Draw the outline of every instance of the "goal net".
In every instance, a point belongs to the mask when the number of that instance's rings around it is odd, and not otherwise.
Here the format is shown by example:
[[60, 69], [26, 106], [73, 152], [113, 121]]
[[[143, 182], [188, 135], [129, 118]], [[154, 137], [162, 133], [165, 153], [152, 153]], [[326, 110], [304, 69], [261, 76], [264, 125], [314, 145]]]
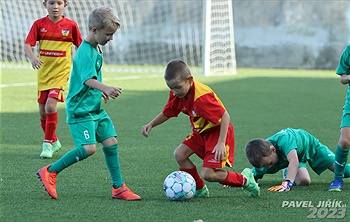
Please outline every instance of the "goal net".
[[[80, 1], [68, 0], [68, 6], [64, 12], [65, 16], [76, 21], [84, 38], [88, 33], [87, 19], [90, 11], [99, 6], [107, 5], [115, 8], [121, 21], [121, 28], [115, 34], [113, 40], [103, 47], [105, 64], [116, 64], [117, 69], [132, 69], [138, 72], [154, 71], [156, 66], [163, 71], [166, 64], [173, 59], [183, 59], [189, 66], [198, 67], [198, 70], [206, 75], [225, 74], [234, 74], [236, 70], [233, 29], [232, 1], [228, 0], [165, 0], [88, 0]], [[48, 14], [43, 4], [43, 0], [18, 1], [8, 0], [0, 1], [1, 9], [1, 25], [0, 29], [1, 41], [1, 67], [17, 67], [30, 68], [29, 61], [24, 52], [24, 41], [34, 21]], [[37, 53], [37, 46], [33, 50]]]

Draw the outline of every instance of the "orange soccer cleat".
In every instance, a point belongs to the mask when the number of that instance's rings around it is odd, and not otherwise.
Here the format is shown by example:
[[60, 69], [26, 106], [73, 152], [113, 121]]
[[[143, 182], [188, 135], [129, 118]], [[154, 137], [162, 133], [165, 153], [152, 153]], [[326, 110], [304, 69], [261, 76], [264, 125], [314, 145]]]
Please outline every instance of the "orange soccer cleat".
[[119, 188], [114, 188], [112, 185], [112, 198], [115, 199], [130, 200], [128, 201], [140, 200], [141, 198], [141, 197], [137, 195], [127, 187], [126, 187], [125, 183]]
[[49, 165], [46, 166], [38, 170], [36, 174], [37, 174], [38, 178], [41, 180], [44, 187], [48, 194], [51, 198], [56, 199], [58, 198], [56, 188], [56, 181], [57, 173], [55, 172], [49, 172], [48, 169], [51, 166]]

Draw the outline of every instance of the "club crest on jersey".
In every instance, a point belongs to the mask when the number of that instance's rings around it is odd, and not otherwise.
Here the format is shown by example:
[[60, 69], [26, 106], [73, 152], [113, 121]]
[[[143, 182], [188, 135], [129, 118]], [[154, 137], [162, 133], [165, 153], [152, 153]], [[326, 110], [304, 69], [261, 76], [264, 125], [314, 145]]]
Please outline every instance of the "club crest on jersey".
[[69, 35], [70, 31], [69, 29], [62, 29], [62, 36], [67, 37]]
[[195, 116], [197, 115], [195, 111], [193, 109], [192, 111], [192, 115]]

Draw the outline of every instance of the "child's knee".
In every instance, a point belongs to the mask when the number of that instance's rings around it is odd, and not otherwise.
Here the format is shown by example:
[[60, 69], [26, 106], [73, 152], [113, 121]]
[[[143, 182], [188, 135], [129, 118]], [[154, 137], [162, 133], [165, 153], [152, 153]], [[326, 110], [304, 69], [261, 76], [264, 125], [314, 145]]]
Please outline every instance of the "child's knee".
[[94, 154], [96, 151], [96, 145], [92, 144], [88, 145], [84, 145], [83, 147], [84, 147], [86, 151], [89, 156]]
[[181, 156], [177, 150], [175, 149], [173, 153], [173, 155], [176, 161], [177, 161], [182, 158], [181, 157]]
[[106, 146], [102, 147], [102, 149], [105, 155], [106, 154], [108, 156], [113, 156], [118, 154], [118, 144], [117, 144], [110, 146]]
[[205, 180], [210, 182], [215, 181], [215, 171], [211, 170], [213, 169], [206, 168], [202, 168], [201, 173], [202, 178]]
[[345, 148], [349, 148], [350, 146], [350, 138], [348, 137], [344, 137], [346, 136], [340, 138], [338, 143], [339, 147], [345, 149]]
[[186, 157], [185, 157], [181, 151], [182, 150], [176, 149], [175, 149], [173, 153], [174, 157], [177, 162], [181, 162], [185, 160], [186, 159], [188, 158]]
[[45, 112], [48, 113], [52, 113], [57, 112], [56, 104], [48, 103], [45, 105]]
[[311, 179], [309, 178], [300, 178], [295, 180], [295, 184], [298, 186], [309, 186], [311, 183]]

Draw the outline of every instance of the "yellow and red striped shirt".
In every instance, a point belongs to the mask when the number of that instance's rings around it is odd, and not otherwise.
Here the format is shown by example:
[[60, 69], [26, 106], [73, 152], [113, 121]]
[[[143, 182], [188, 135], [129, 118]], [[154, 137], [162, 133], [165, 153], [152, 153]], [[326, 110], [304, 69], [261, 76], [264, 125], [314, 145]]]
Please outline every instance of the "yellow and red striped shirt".
[[82, 41], [82, 37], [76, 22], [65, 17], [62, 18], [59, 22], [55, 23], [46, 16], [37, 20], [34, 22], [26, 39], [25, 43], [34, 47], [39, 40], [39, 47], [38, 49], [39, 57], [43, 62], [43, 64], [38, 71], [38, 91], [42, 91], [54, 88], [58, 88], [65, 90], [68, 81], [72, 63], [71, 49], [73, 44], [78, 47]]
[[193, 81], [192, 87], [192, 91], [191, 96], [187, 99], [178, 97], [170, 91], [169, 99], [163, 110], [163, 114], [169, 118], [173, 117], [177, 117], [180, 112], [181, 112], [189, 116], [192, 129], [193, 133], [201, 133], [205, 131], [221, 124], [221, 118], [226, 110], [222, 102], [221, 101], [210, 87], [197, 81]]

